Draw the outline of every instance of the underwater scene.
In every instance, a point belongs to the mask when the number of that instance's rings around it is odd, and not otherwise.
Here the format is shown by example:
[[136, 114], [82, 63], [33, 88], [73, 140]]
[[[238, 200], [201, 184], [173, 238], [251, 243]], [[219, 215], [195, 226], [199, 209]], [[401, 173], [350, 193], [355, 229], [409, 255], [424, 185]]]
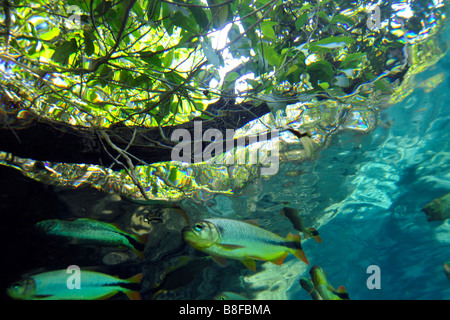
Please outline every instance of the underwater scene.
[[[8, 0], [1, 5], [0, 100], [0, 236], [2, 244], [1, 300], [450, 300], [450, 70], [448, 2], [439, 0], [417, 1], [201, 1], [20, 1]], [[70, 16], [78, 28], [64, 24]]]

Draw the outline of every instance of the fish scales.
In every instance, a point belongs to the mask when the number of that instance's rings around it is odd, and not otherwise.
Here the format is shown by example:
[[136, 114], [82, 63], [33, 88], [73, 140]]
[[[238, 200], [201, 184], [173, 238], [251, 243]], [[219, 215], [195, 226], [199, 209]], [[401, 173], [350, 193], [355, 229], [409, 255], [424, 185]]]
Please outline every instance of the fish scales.
[[286, 247], [297, 248], [296, 243], [288, 241], [277, 235], [264, 229], [251, 225], [250, 223], [218, 218], [216, 219], [204, 219], [215, 224], [221, 236], [221, 243], [230, 244], [243, 245], [247, 242], [253, 243], [261, 243], [269, 245]]
[[265, 257], [261, 256], [261, 250], [263, 249], [265, 254], [270, 257], [274, 255], [277, 256], [288, 248], [295, 249], [301, 249], [300, 244], [292, 241], [287, 241], [283, 238], [271, 232], [253, 225], [249, 223], [233, 220], [217, 218], [218, 219], [204, 219], [214, 224], [218, 229], [221, 239], [220, 244], [241, 246], [245, 247], [232, 250], [229, 255], [224, 249], [214, 246], [208, 249], [211, 253], [219, 253], [223, 255], [234, 257], [237, 255], [244, 257], [258, 257], [264, 260]]

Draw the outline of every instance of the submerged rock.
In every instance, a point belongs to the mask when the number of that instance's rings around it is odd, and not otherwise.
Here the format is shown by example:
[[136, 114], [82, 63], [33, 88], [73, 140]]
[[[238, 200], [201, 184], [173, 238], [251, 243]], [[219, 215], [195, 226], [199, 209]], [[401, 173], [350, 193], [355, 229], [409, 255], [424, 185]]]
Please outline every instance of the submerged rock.
[[427, 215], [427, 219], [428, 221], [439, 220], [444, 220], [450, 218], [450, 193], [447, 193], [447, 194], [439, 198], [437, 198], [432, 201], [425, 206], [422, 210]]

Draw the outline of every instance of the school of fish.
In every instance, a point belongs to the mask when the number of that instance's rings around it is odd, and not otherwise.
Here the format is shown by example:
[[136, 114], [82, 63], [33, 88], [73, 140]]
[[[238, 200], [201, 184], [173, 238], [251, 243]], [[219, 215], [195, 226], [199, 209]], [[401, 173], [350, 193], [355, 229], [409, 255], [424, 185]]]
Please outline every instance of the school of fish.
[[[227, 267], [227, 259], [240, 261], [249, 269], [256, 272], [257, 268], [256, 261], [270, 262], [280, 266], [290, 253], [306, 264], [310, 264], [302, 247], [302, 239], [314, 239], [319, 245], [323, 241], [315, 227], [305, 227], [302, 217], [297, 209], [285, 207], [279, 213], [290, 221], [297, 234], [287, 233], [286, 238], [260, 227], [256, 220], [240, 220], [220, 218], [208, 218], [190, 224], [186, 212], [182, 212], [187, 224], [181, 231], [181, 235], [186, 244], [207, 255], [202, 257], [188, 256], [180, 256], [177, 262], [166, 270], [159, 283], [155, 283], [151, 291], [153, 299], [164, 292], [178, 289], [189, 284], [197, 274], [214, 261], [224, 267]], [[143, 273], [139, 273], [129, 278], [125, 279], [88, 269], [78, 271], [82, 284], [76, 291], [68, 285], [68, 270], [62, 269], [37, 273], [23, 275], [21, 279], [11, 284], [6, 291], [12, 299], [25, 300], [83, 300], [108, 299], [121, 292], [133, 301], [142, 299], [140, 291]], [[143, 262], [145, 245], [149, 235], [137, 235], [126, 232], [114, 224], [90, 218], [79, 218], [71, 220], [48, 219], [35, 224], [36, 231], [48, 237], [56, 239], [62, 243], [85, 246], [112, 247], [131, 252]], [[343, 285], [335, 289], [328, 280], [326, 272], [319, 265], [313, 265], [309, 270], [310, 277], [300, 277], [299, 284], [313, 300], [350, 300], [349, 295]], [[249, 300], [246, 294], [226, 291], [211, 295], [217, 300]], [[450, 262], [444, 262], [443, 267], [446, 276], [450, 279]], [[125, 251], [111, 253], [123, 253], [126, 257]]]
[[[256, 261], [268, 261], [280, 266], [290, 253], [309, 266], [309, 262], [301, 246], [301, 232], [306, 240], [311, 237], [320, 244], [321, 239], [316, 229], [305, 227], [297, 209], [285, 208], [281, 211], [292, 223], [299, 234], [289, 234], [283, 237], [258, 226], [257, 221], [216, 218], [205, 219], [192, 224], [188, 223], [182, 231], [182, 236], [185, 242], [194, 248], [207, 254], [206, 258], [180, 257], [177, 264], [168, 268], [159, 283], [155, 283], [152, 291], [154, 299], [160, 293], [175, 290], [190, 283], [198, 272], [207, 267], [212, 260], [223, 266], [227, 266], [227, 259], [239, 260], [250, 270], [256, 271]], [[7, 293], [12, 299], [31, 300], [82, 300], [107, 299], [121, 292], [133, 300], [141, 299], [140, 285], [144, 274], [140, 273], [128, 279], [124, 279], [92, 270], [79, 270], [83, 285], [77, 290], [69, 289], [67, 269], [56, 270], [25, 275], [7, 288]], [[39, 222], [35, 225], [36, 231], [47, 237], [55, 239], [62, 243], [84, 246], [105, 247], [112, 247], [133, 252], [140, 260], [144, 259], [144, 250], [148, 235], [136, 235], [126, 232], [114, 224], [90, 218], [80, 218], [69, 220], [50, 219]], [[215, 295], [215, 299], [225, 300], [248, 299], [243, 295], [225, 291]]]

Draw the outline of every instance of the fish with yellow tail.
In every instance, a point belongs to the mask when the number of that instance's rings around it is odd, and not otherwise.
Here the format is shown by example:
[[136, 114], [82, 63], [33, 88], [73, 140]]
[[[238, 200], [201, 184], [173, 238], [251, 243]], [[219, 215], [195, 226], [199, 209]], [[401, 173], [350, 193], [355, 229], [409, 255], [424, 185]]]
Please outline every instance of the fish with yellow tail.
[[341, 286], [337, 289], [336, 289], [330, 284], [324, 271], [320, 266], [315, 265], [310, 269], [311, 281], [313, 286], [312, 288], [311, 283], [308, 283], [308, 279], [304, 279], [300, 282], [303, 288], [309, 292], [314, 300], [348, 300], [350, 299], [345, 287]]
[[183, 229], [183, 237], [186, 242], [196, 249], [208, 254], [217, 262], [225, 267], [227, 258], [239, 260], [247, 267], [256, 272], [256, 267], [255, 260], [269, 261], [280, 266], [289, 252], [307, 264], [309, 263], [302, 249], [300, 235], [295, 236], [290, 234], [285, 238], [259, 227], [252, 221], [240, 221], [231, 219], [215, 218], [200, 221]]
[[295, 229], [303, 233], [306, 240], [307, 239], [311, 237], [317, 242], [321, 244], [322, 240], [318, 232], [315, 228], [311, 227], [308, 228], [304, 226], [303, 222], [298, 210], [296, 209], [291, 208], [287, 207], [283, 207], [285, 208], [281, 209], [280, 214], [286, 216], [290, 221], [293, 225]]
[[110, 298], [119, 292], [123, 292], [132, 300], [141, 300], [139, 289], [143, 274], [140, 273], [128, 279], [122, 279], [106, 274], [92, 271], [80, 270], [80, 283], [79, 288], [75, 288], [69, 287], [68, 282], [69, 276], [66, 269], [61, 269], [32, 275], [10, 285], [7, 290], [7, 293], [11, 298], [19, 300], [102, 300]]

